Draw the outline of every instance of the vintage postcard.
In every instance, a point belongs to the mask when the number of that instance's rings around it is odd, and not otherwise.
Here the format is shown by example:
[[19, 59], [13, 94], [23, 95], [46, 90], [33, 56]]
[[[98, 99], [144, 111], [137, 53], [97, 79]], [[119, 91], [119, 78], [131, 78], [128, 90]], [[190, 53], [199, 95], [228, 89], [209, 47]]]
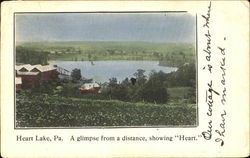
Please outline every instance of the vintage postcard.
[[245, 157], [249, 155], [249, 3], [245, 1], [203, 1], [199, 2], [189, 1], [91, 1], [67, 1], [27, 2], [4, 2], [1, 6], [1, 138], [1, 157], [8, 157]]

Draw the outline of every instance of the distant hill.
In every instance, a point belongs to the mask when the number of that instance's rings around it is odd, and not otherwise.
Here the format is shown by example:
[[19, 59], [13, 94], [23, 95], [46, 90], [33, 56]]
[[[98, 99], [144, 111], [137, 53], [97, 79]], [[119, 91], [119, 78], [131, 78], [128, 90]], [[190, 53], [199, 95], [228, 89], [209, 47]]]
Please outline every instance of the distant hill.
[[71, 42], [32, 42], [18, 43], [17, 47], [23, 47], [23, 48], [36, 51], [49, 52], [49, 60], [71, 60], [75, 61], [94, 60], [153, 60], [166, 61], [172, 65], [177, 65], [182, 64], [186, 62], [193, 62], [195, 59], [195, 49], [194, 44], [184, 43], [163, 43], [143, 42], [139, 42], [129, 41], [127, 42], [121, 41], [73, 41]]

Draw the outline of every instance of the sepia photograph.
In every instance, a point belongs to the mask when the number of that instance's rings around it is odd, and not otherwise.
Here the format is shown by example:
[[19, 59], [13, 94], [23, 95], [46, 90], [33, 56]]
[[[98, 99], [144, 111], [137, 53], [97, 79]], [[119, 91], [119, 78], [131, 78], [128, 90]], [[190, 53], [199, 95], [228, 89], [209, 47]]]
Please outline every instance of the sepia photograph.
[[196, 16], [185, 11], [175, 12], [134, 12], [88, 12], [66, 13], [15, 13], [14, 19], [15, 25], [15, 97], [15, 128], [50, 127], [80, 128], [85, 127], [140, 127], [197, 126], [197, 80], [196, 67], [197, 63], [196, 44]]

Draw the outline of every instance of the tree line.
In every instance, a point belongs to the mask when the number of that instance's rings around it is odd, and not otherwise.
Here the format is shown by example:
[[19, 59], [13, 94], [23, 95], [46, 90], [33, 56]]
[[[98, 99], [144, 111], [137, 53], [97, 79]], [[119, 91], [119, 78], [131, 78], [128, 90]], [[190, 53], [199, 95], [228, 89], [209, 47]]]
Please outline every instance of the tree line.
[[[187, 95], [190, 103], [195, 103], [196, 93], [196, 71], [195, 64], [186, 64], [180, 67], [179, 67], [177, 71], [169, 73], [165, 73], [161, 71], [158, 72], [154, 71], [151, 72], [148, 77], [145, 74], [145, 70], [139, 69], [134, 73], [134, 77], [129, 79], [129, 78], [124, 79], [123, 81], [118, 83], [117, 79], [115, 77], [110, 79], [107, 83], [101, 85], [102, 89], [101, 94], [93, 94], [81, 96], [82, 97], [91, 97], [97, 99], [101, 99], [110, 100], [115, 99], [123, 101], [134, 102], [138, 102], [161, 103], [166, 103], [169, 101], [169, 97], [168, 88], [181, 87], [189, 87], [191, 88]], [[72, 80], [75, 82], [81, 79], [81, 73], [79, 69], [72, 70]]]
[[168, 88], [175, 87], [192, 87], [191, 91], [188, 94], [190, 98], [192, 103], [195, 102], [195, 95], [196, 80], [195, 64], [187, 64], [182, 66], [175, 72], [169, 73], [165, 73], [161, 71], [158, 72], [154, 71], [151, 72], [148, 78], [144, 75], [145, 70], [140, 69], [134, 74], [136, 82], [133, 83], [133, 78], [129, 79], [127, 78], [118, 84], [116, 78], [112, 78], [102, 92], [102, 95], [106, 96], [106, 99], [116, 99], [124, 101], [140, 102], [161, 103], [165, 103], [169, 101], [169, 97]]
[[145, 102], [159, 104], [163, 104], [169, 102], [170, 97], [170, 93], [168, 91], [169, 88], [186, 87], [190, 87], [187, 95], [188, 103], [192, 104], [196, 102], [196, 71], [195, 64], [186, 64], [180, 67], [179, 67], [177, 71], [169, 73], [165, 73], [161, 71], [157, 72], [153, 71], [147, 76], [145, 75], [145, 71], [139, 68], [134, 74], [134, 78], [125, 78], [122, 82], [118, 82], [116, 78], [110, 78], [109, 82], [101, 84], [101, 93], [81, 94], [79, 88], [81, 84], [80, 80], [82, 80], [81, 73], [79, 69], [73, 70], [71, 75], [72, 81], [59, 79], [50, 83], [43, 84], [38, 87], [34, 87], [33, 93], [45, 93], [53, 95], [58, 95], [64, 97], [74, 97], [91, 99], [110, 100], [119, 100], [127, 102]]
[[28, 64], [33, 64], [31, 65], [39, 64], [44, 65], [48, 64], [48, 58], [49, 52], [45, 51], [36, 50], [28, 48], [23, 47], [21, 46], [17, 46], [16, 49], [16, 61], [17, 63]]

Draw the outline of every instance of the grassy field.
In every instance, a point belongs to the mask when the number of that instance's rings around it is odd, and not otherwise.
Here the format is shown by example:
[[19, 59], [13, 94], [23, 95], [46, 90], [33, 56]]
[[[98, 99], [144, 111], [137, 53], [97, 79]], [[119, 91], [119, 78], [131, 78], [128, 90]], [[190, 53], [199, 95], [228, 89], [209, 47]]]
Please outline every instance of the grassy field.
[[114, 100], [96, 100], [76, 98], [68, 98], [56, 96], [50, 96], [45, 94], [41, 95], [35, 95], [31, 96], [19, 94], [18, 93], [16, 106], [17, 112], [16, 118], [17, 122], [16, 123], [18, 127], [65, 127], [102, 126], [147, 126], [170, 125], [196, 125], [196, 105], [175, 105], [161, 104], [139, 103], [131, 103]]
[[170, 94], [171, 100], [176, 100], [183, 99], [187, 98], [188, 91], [192, 88], [190, 87], [174, 87], [172, 88], [168, 88], [168, 93]]
[[181, 43], [161, 43], [139, 42], [112, 42], [96, 41], [94, 42], [80, 41], [78, 42], [38, 42], [20, 43], [17, 45], [23, 47], [39, 51], [45, 51], [49, 52], [49, 60], [72, 61], [98, 60], [147, 60], [168, 61], [168, 63], [179, 63], [194, 62], [195, 58], [195, 49], [193, 44]]

